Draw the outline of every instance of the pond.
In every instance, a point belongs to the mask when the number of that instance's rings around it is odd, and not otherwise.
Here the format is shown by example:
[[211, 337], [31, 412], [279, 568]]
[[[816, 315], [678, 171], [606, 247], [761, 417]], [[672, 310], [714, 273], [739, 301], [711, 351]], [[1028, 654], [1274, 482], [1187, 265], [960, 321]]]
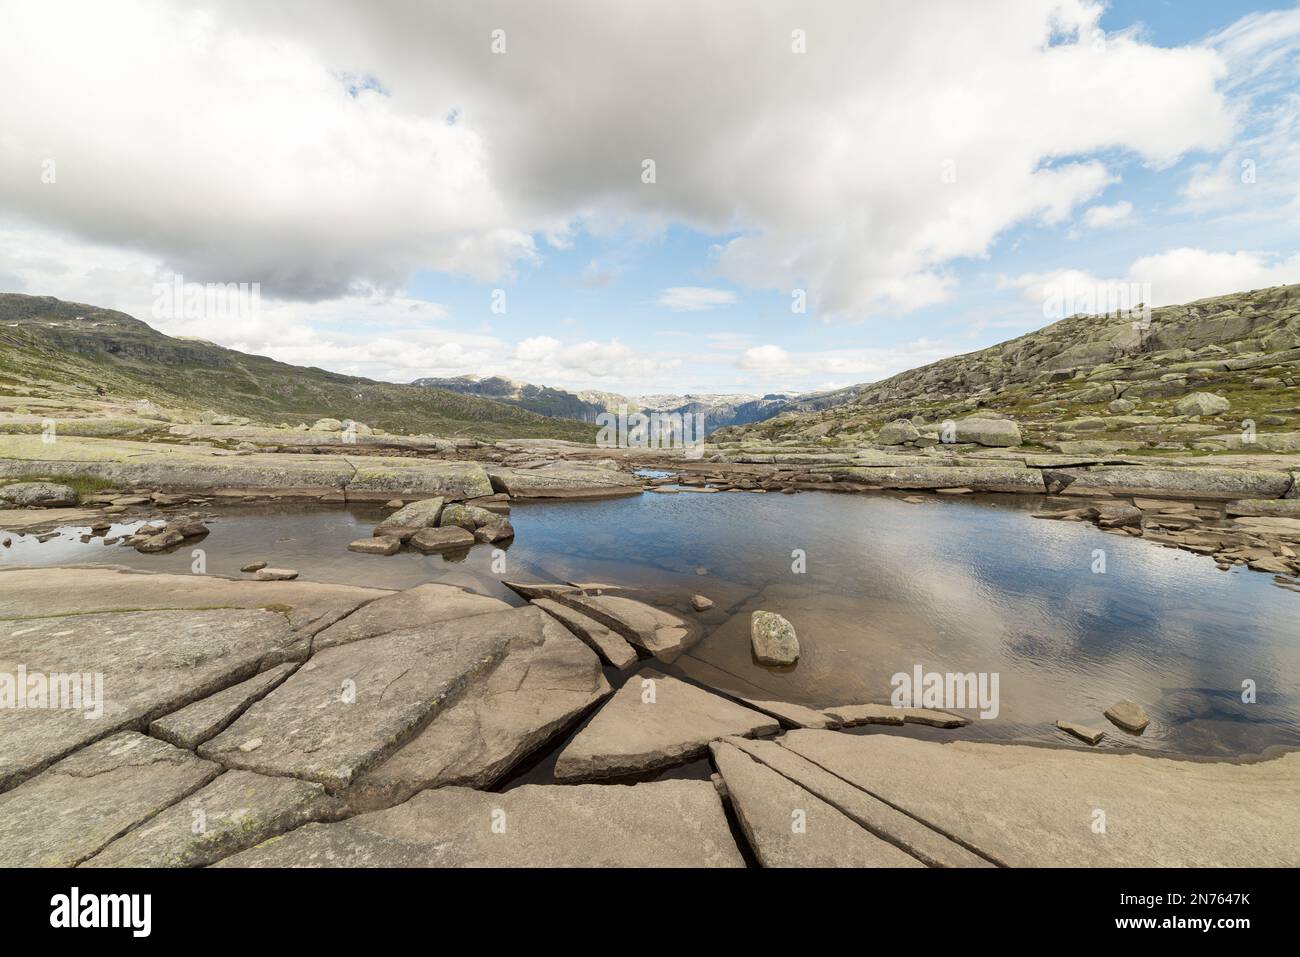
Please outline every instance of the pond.
[[[441, 580], [520, 603], [502, 579], [602, 582], [638, 589], [639, 596], [691, 615], [689, 596], [700, 592], [716, 604], [700, 618], [704, 639], [665, 670], [730, 692], [815, 706], [889, 700], [895, 673], [943, 672], [998, 674], [998, 713], [955, 733], [907, 727], [907, 733], [930, 737], [1077, 744], [1053, 726], [1061, 718], [1108, 731], [1099, 748], [1133, 748], [1189, 756], [1246, 756], [1300, 744], [1300, 595], [1274, 586], [1270, 575], [1238, 569], [1221, 572], [1210, 559], [1080, 524], [1030, 519], [1042, 500], [1026, 496], [932, 497], [914, 505], [895, 495], [777, 494], [682, 492], [589, 502], [522, 503], [513, 508], [516, 539], [503, 554], [484, 544], [454, 559], [405, 552], [389, 557], [352, 554], [345, 545], [368, 533], [385, 512], [377, 507], [228, 507], [216, 512], [209, 536], [169, 554], [144, 555], [69, 527], [47, 542], [11, 531], [2, 564], [116, 563], [149, 570], [190, 573], [194, 548], [202, 549], [207, 573], [239, 578], [239, 567], [258, 559], [298, 570], [304, 579], [390, 588]], [[802, 647], [797, 667], [778, 670], [759, 665], [750, 654], [749, 618], [756, 608], [779, 612], [794, 624]], [[1124, 697], [1143, 704], [1152, 724], [1140, 738], [1111, 727], [1101, 712]], [[1256, 701], [1243, 702], [1243, 682], [1254, 682]], [[136, 527], [132, 522], [109, 530], [112, 537]]]

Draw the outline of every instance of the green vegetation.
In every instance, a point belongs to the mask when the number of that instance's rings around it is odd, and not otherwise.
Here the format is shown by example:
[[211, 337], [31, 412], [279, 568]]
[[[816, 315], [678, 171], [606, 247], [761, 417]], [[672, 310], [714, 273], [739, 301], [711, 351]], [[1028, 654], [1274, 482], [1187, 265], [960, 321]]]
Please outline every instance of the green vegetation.
[[170, 337], [123, 313], [47, 298], [0, 293], [0, 380], [10, 395], [41, 381], [70, 395], [94, 398], [98, 387], [114, 397], [151, 400], [168, 407], [246, 417], [266, 425], [310, 423], [321, 417], [348, 418], [395, 433], [488, 439], [532, 437], [594, 442], [595, 426], [575, 421], [546, 417], [499, 402], [438, 389], [374, 381], [248, 355], [203, 341]]

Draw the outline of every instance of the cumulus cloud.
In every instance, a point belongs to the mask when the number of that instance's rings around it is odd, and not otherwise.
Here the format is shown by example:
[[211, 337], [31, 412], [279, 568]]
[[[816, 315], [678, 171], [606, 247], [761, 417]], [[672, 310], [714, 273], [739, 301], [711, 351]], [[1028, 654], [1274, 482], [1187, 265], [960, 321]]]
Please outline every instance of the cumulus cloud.
[[1090, 228], [1106, 228], [1123, 224], [1131, 219], [1133, 208], [1131, 202], [1121, 201], [1111, 205], [1098, 205], [1090, 207], [1084, 213], [1084, 224]]
[[735, 303], [737, 298], [734, 292], [728, 290], [699, 287], [675, 287], [665, 289], [658, 300], [659, 305], [678, 311], [701, 311]]
[[1020, 288], [1028, 301], [1044, 305], [1044, 318], [1062, 318], [1055, 304], [1066, 303], [1064, 314], [1095, 311], [1089, 305], [1120, 302], [1129, 308], [1142, 302], [1153, 307], [1191, 302], [1199, 299], [1273, 286], [1300, 282], [1300, 255], [1286, 257], [1250, 251], [1219, 252], [1183, 247], [1135, 259], [1124, 276], [1103, 278], [1082, 270], [1069, 269], [1001, 278], [999, 285], [1003, 288]]
[[[805, 288], [821, 315], [853, 318], [940, 301], [952, 293], [951, 260], [985, 255], [1000, 232], [1023, 220], [1060, 221], [1114, 179], [1103, 161], [1068, 159], [1099, 150], [1128, 151], [1156, 167], [1226, 139], [1233, 121], [1218, 89], [1222, 59], [1213, 49], [1160, 49], [1129, 35], [1097, 38], [1100, 5], [1080, 0], [1018, 0], [996, 5], [945, 0], [889, 11], [858, 3], [733, 2], [594, 5], [585, 1], [367, 4], [329, 0], [271, 5], [243, 1], [197, 10], [143, 0], [54, 3], [7, 3], [0, 43], [0, 77], [9, 91], [0, 143], [0, 209], [77, 237], [151, 255], [166, 267], [206, 281], [261, 281], [269, 294], [299, 301], [338, 298], [361, 288], [394, 292], [417, 269], [442, 270], [496, 282], [543, 256], [535, 237], [563, 249], [580, 229], [684, 224], [724, 238], [711, 264], [720, 276], [757, 289]], [[57, 184], [41, 182], [44, 160], [56, 163]], [[656, 161], [655, 182], [641, 179], [645, 158]], [[491, 51], [495, 29], [504, 30], [505, 53]], [[792, 48], [796, 29], [806, 38], [806, 53]]]
[[897, 347], [881, 348], [846, 349], [822, 352], [805, 352], [791, 351], [771, 343], [746, 349], [734, 360], [735, 368], [762, 375], [766, 380], [784, 383], [781, 387], [796, 390], [809, 388], [808, 382], [818, 379], [822, 388], [833, 388], [879, 379], [956, 354], [959, 350], [948, 344], [921, 339]]

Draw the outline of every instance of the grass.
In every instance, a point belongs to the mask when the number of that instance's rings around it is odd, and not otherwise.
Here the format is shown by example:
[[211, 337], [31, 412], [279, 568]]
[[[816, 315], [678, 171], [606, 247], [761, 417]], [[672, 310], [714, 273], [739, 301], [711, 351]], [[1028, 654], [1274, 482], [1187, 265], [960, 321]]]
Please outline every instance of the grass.
[[79, 500], [96, 493], [113, 487], [113, 483], [101, 478], [89, 476], [61, 477], [54, 477], [38, 475], [26, 475], [14, 478], [0, 479], [0, 485], [4, 485], [33, 482], [47, 482], [67, 486], [75, 490]]

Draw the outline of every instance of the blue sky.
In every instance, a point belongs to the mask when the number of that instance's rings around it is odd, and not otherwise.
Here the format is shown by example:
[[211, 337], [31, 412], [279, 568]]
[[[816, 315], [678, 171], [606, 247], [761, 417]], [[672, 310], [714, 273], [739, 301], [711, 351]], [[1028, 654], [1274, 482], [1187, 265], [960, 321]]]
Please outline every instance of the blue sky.
[[[72, 73], [69, 91], [37, 93], [0, 145], [0, 169], [19, 185], [0, 188], [0, 287], [121, 307], [162, 328], [293, 361], [402, 382], [423, 375], [502, 374], [554, 386], [631, 393], [810, 391], [850, 385], [1023, 334], [1059, 317], [1044, 305], [1064, 288], [1073, 302], [1119, 284], [1141, 289], [1157, 305], [1300, 279], [1300, 8], [1279, 3], [1016, 0], [1000, 7], [942, 2], [911, 9], [834, 3], [720, 6], [712, 13], [684, 3], [602, 17], [580, 0], [565, 0], [543, 18], [514, 3], [451, 5], [441, 12], [382, 11], [342, 1], [313, 5], [311, 23], [242, 3], [194, 13], [142, 0], [137, 23], [84, 8], [87, 44], [57, 33], [59, 15], [22, 10], [0, 62], [32, 72]], [[190, 282], [259, 282], [264, 295], [256, 315], [186, 317], [158, 313], [147, 290], [177, 272]], [[175, 89], [153, 90], [139, 127], [112, 127], [104, 112], [144, 90], [148, 73], [177, 66]], [[125, 48], [108, 60], [91, 42], [97, 16]], [[479, 42], [500, 24], [512, 46], [497, 57]], [[57, 158], [59, 182], [39, 183], [33, 171]], [[639, 179], [644, 156], [659, 164], [653, 185]], [[796, 290], [807, 293], [807, 312], [791, 311]], [[806, 51], [794, 52], [794, 33], [806, 32]]]

